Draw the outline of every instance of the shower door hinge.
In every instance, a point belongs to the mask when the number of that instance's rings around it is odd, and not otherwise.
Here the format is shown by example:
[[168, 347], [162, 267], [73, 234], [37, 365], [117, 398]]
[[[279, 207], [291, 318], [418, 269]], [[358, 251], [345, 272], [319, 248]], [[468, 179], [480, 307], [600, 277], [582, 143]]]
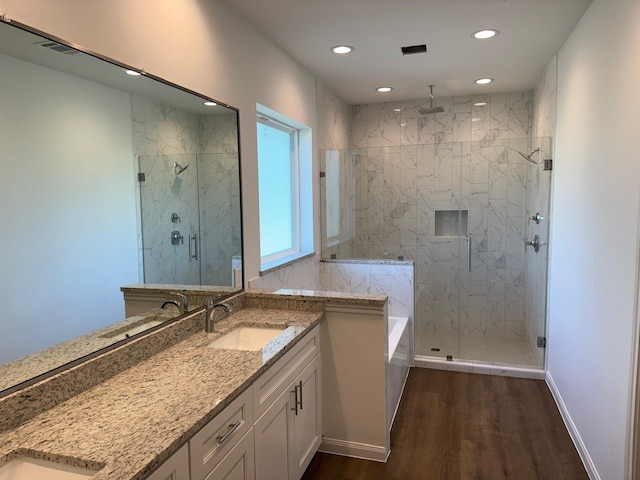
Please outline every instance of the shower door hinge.
[[546, 159], [542, 161], [544, 162], [543, 169], [545, 171], [551, 171], [553, 166], [553, 160], [551, 159]]
[[137, 175], [139, 183], [140, 182], [144, 182], [146, 180], [145, 177], [145, 173], [138, 173]]
[[546, 337], [540, 336], [538, 337], [537, 338], [537, 347], [542, 348], [546, 348]]

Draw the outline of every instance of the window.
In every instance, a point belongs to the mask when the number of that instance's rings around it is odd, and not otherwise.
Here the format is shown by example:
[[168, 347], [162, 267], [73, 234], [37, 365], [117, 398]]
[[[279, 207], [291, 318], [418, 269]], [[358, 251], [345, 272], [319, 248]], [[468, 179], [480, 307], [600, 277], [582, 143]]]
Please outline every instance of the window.
[[313, 222], [311, 176], [311, 130], [276, 113], [262, 107], [258, 109], [257, 124], [258, 179], [259, 195], [260, 247], [262, 270], [282, 264], [313, 251]]

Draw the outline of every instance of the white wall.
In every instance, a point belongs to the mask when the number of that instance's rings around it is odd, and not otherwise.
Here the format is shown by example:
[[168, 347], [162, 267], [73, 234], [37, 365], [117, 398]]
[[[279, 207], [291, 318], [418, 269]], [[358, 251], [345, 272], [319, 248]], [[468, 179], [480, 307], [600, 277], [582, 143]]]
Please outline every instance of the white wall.
[[[5, 56], [0, 55], [1, 86], [0, 93], [0, 143], [2, 147], [0, 183], [0, 214], [2, 233], [0, 260], [2, 276], [0, 292], [0, 364], [123, 319], [124, 307], [120, 286], [138, 281], [135, 203], [130, 94]], [[88, 315], [68, 314], [72, 311], [87, 311]]]
[[[215, 0], [136, 0], [109, 0], [0, 0], [0, 12], [11, 18], [92, 50], [239, 108], [243, 191], [244, 262], [247, 279], [256, 277], [260, 269], [255, 117], [256, 102], [262, 104], [314, 129], [316, 125], [316, 108], [315, 77], [289, 57], [227, 5]], [[314, 178], [318, 178], [318, 163], [314, 161]], [[316, 242], [319, 246], [319, 230], [316, 219]], [[318, 205], [318, 189], [314, 193], [314, 206]]]
[[627, 431], [634, 351], [634, 310], [638, 239], [639, 187], [640, 175], [638, 121], [640, 109], [640, 3], [636, 0], [595, 0], [558, 54], [558, 111], [555, 154], [550, 276], [548, 367], [548, 378], [552, 387], [556, 388], [578, 436], [578, 444], [586, 449], [588, 464], [594, 478], [606, 480], [622, 480], [630, 477], [625, 474]]

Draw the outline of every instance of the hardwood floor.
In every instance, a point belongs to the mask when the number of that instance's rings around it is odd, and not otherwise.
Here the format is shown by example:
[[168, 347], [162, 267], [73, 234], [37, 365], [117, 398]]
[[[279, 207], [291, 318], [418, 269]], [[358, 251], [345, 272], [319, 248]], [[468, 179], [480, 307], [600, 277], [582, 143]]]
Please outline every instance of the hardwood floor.
[[542, 381], [414, 368], [410, 374], [398, 414], [391, 435], [391, 454], [387, 463], [382, 463], [317, 453], [304, 475], [302, 480], [389, 480], [393, 479], [412, 480], [496, 480], [500, 479], [521, 480], [588, 480], [588, 476], [575, 449], [546, 384]]

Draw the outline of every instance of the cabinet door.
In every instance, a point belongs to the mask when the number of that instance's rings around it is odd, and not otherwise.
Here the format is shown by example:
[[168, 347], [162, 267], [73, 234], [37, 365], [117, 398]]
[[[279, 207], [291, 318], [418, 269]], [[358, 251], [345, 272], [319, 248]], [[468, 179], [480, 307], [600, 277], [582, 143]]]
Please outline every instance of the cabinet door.
[[147, 480], [190, 480], [189, 468], [188, 445], [184, 445], [182, 448], [167, 460], [154, 472], [149, 476]]
[[253, 432], [249, 431], [219, 463], [209, 475], [204, 480], [255, 480], [254, 449], [254, 441]]
[[289, 431], [291, 427], [292, 413], [290, 409], [293, 404], [293, 394], [292, 389], [284, 392], [278, 398], [254, 425], [255, 447], [255, 460], [256, 480], [289, 480], [290, 455], [289, 446]]
[[297, 395], [293, 398], [298, 400], [298, 408], [291, 411], [292, 417], [291, 461], [292, 460], [290, 476], [291, 480], [296, 480], [300, 479], [320, 445], [322, 433], [321, 402], [321, 356], [316, 356], [296, 379], [294, 385], [298, 390]]

